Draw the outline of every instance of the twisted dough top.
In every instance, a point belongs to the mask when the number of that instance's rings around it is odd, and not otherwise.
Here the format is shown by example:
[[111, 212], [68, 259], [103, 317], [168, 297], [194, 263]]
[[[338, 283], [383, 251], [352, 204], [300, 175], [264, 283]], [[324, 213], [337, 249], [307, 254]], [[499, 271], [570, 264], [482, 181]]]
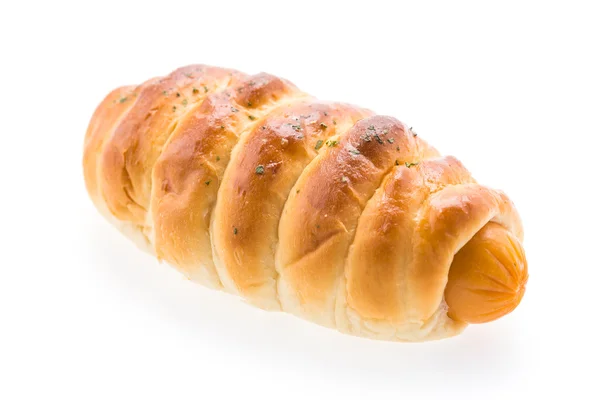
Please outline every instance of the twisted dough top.
[[98, 210], [139, 245], [201, 284], [235, 293], [261, 308], [287, 311], [317, 323], [357, 335], [396, 340], [422, 340], [458, 334], [468, 322], [485, 322], [510, 312], [520, 302], [527, 277], [520, 219], [512, 203], [503, 193], [477, 184], [458, 159], [442, 156], [400, 121], [348, 104], [317, 101], [284, 79], [262, 73], [251, 77], [237, 71], [194, 64], [138, 85], [116, 89], [96, 108], [86, 135], [83, 164], [87, 189]]

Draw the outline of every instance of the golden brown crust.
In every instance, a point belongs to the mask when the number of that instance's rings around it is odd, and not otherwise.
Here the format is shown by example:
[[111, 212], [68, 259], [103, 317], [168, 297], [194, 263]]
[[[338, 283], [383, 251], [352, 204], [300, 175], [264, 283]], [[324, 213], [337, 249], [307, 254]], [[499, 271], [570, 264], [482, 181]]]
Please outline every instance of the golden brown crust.
[[155, 167], [154, 174], [155, 182], [152, 199], [152, 218], [155, 230], [154, 237], [158, 256], [175, 265], [191, 278], [213, 287], [220, 287], [221, 283], [213, 264], [209, 231], [210, 221], [222, 178], [229, 161], [231, 151], [242, 134], [257, 125], [259, 119], [281, 102], [301, 95], [300, 91], [292, 85], [276, 77], [264, 73], [246, 78], [224, 91], [209, 95], [201, 106], [186, 118], [173, 133]]
[[118, 219], [130, 221], [137, 225], [145, 227], [146, 214], [149, 207], [151, 187], [151, 172], [164, 144], [177, 125], [179, 119], [200, 104], [208, 92], [218, 90], [229, 83], [233, 71], [200, 65], [193, 65], [178, 69], [164, 78], [142, 85], [135, 101], [135, 105], [123, 119], [105, 144], [101, 162], [102, 183], [100, 188], [110, 210]]
[[279, 308], [276, 290], [275, 250], [277, 245], [277, 230], [283, 208], [294, 183], [306, 166], [323, 149], [328, 138], [346, 130], [369, 113], [350, 105], [330, 103], [321, 103], [308, 100], [279, 108], [258, 124], [238, 145], [244, 151], [235, 153], [230, 163], [220, 191], [220, 200], [216, 209], [212, 235], [216, 254], [223, 268], [222, 272], [234, 286], [229, 290], [241, 293], [245, 298], [265, 308]]
[[457, 335], [469, 323], [486, 322], [512, 311], [521, 299], [527, 277], [527, 265], [522, 247], [523, 231], [517, 211], [504, 193], [479, 185], [459, 161], [451, 157], [440, 158], [438, 152], [398, 120], [347, 104], [318, 102], [286, 80], [263, 73], [252, 76], [221, 68], [197, 65], [178, 69], [165, 77], [114, 90], [98, 105], [86, 133], [83, 164], [86, 187], [97, 208], [116, 226], [139, 245], [202, 284], [236, 293], [261, 308], [280, 309], [351, 334], [387, 340], [416, 341]]
[[323, 324], [333, 326], [336, 289], [344, 264], [345, 256], [352, 241], [361, 212], [387, 173], [396, 165], [416, 162], [423, 157], [419, 139], [402, 123], [390, 117], [375, 116], [361, 120], [338, 139], [339, 143], [328, 147], [303, 172], [286, 204], [280, 223], [277, 268], [280, 275], [280, 289], [286, 294], [281, 298], [283, 309], [299, 315], [312, 318]]
[[134, 94], [135, 86], [127, 86], [115, 89], [100, 103], [92, 117], [87, 130], [84, 145], [83, 169], [86, 186], [91, 198], [97, 206], [103, 202], [99, 201], [97, 165], [99, 156], [102, 154], [102, 149], [107, 136], [107, 132], [111, 132], [124, 114], [130, 109], [134, 102], [130, 97]]
[[[415, 237], [418, 213], [424, 203], [431, 194], [441, 189], [444, 185], [466, 183], [472, 182], [470, 175], [458, 160], [452, 157], [422, 161], [414, 166], [399, 165], [388, 177], [363, 212], [346, 268], [348, 295], [348, 305], [365, 318], [391, 321], [401, 324], [410, 320], [410, 297], [418, 294], [410, 293], [410, 289], [419, 277], [409, 268], [413, 259], [413, 244]], [[420, 315], [417, 321], [427, 319], [430, 314]]]

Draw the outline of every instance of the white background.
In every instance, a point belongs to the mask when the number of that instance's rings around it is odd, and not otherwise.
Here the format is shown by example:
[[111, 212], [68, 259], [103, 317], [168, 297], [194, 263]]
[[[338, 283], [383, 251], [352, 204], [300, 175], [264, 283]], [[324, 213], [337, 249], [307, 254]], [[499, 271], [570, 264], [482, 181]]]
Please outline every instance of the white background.
[[[593, 2], [413, 2], [311, 2], [211, 1], [103, 2], [2, 1], [0, 8], [1, 233], [0, 290], [0, 398], [125, 399], [318, 398], [405, 399], [427, 398], [496, 399], [535, 398], [553, 394], [579, 399], [598, 398], [599, 346], [597, 295], [600, 281], [598, 193], [600, 117], [600, 13]], [[470, 327], [457, 338], [422, 344], [385, 343], [349, 337], [279, 313], [268, 313], [249, 307], [239, 299], [196, 286], [139, 251], [99, 216], [86, 195], [81, 168], [83, 136], [94, 108], [111, 88], [161, 75], [190, 62], [237, 68], [249, 73], [264, 71], [285, 77], [319, 98], [352, 102], [402, 119], [443, 153], [458, 156], [480, 182], [505, 190], [515, 202], [524, 220], [530, 280], [523, 302], [514, 313], [496, 322]]]

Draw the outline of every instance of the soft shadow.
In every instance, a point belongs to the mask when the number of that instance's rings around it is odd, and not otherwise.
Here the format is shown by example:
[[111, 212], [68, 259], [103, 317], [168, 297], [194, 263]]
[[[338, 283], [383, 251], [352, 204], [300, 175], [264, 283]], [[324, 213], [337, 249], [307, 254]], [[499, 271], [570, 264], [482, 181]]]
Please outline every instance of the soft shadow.
[[90, 258], [84, 266], [95, 280], [100, 276], [104, 280], [103, 284], [120, 291], [124, 299], [142, 303], [145, 308], [154, 312], [167, 323], [177, 324], [197, 341], [204, 341], [239, 353], [240, 363], [247, 362], [249, 366], [258, 363], [272, 369], [281, 369], [314, 377], [325, 377], [353, 385], [358, 378], [364, 383], [365, 379], [381, 387], [397, 387], [399, 381], [428, 385], [436, 383], [484, 386], [497, 384], [519, 377], [523, 371], [522, 343], [514, 326], [502, 322], [470, 327], [460, 336], [440, 341], [415, 344], [383, 342], [347, 336], [282, 313], [266, 312], [250, 306], [234, 296], [210, 290], [188, 281], [166, 264], [160, 264], [137, 249], [106, 223], [91, 219], [82, 223], [81, 245]]

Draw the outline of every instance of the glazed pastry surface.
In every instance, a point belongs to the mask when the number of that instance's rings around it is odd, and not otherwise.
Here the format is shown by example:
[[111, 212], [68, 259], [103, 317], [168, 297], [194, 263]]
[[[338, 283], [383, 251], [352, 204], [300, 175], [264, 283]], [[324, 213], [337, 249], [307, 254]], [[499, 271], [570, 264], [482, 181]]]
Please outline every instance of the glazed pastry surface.
[[139, 246], [179, 270], [189, 278], [204, 285], [236, 294], [258, 307], [292, 313], [304, 319], [354, 335], [386, 340], [419, 341], [455, 336], [470, 323], [489, 322], [511, 312], [521, 301], [528, 276], [521, 221], [513, 204], [503, 192], [480, 185], [456, 158], [442, 156], [401, 121], [350, 104], [318, 101], [288, 81], [268, 74], [247, 75], [238, 71], [203, 65], [190, 65], [137, 85], [112, 90], [93, 114], [85, 139], [83, 166], [87, 190], [98, 211]]

